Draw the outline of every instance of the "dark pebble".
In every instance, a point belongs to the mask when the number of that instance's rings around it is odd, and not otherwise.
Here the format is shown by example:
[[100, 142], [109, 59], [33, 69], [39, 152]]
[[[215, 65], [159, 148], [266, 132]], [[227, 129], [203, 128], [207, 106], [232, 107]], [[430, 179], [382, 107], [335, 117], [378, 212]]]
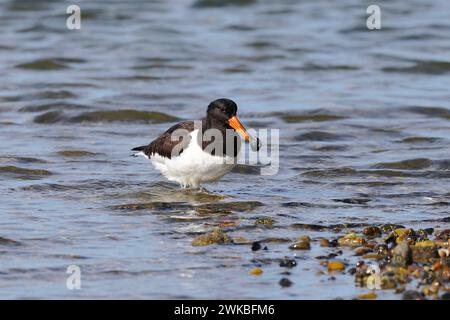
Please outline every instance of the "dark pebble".
[[403, 300], [423, 300], [423, 296], [420, 292], [412, 290], [408, 290], [404, 292], [403, 296]]
[[365, 263], [363, 260], [361, 260], [357, 262], [356, 267], [358, 268], [362, 267]]
[[259, 242], [253, 242], [252, 245], [251, 249], [252, 251], [256, 251], [260, 250], [262, 246], [261, 245]]
[[445, 293], [441, 296], [442, 301], [443, 300], [450, 300], [450, 292], [447, 292]]
[[287, 278], [282, 278], [279, 282], [280, 286], [285, 287], [289, 287], [293, 284], [292, 281], [291, 281]]
[[281, 260], [279, 265], [281, 266], [279, 267], [283, 267], [292, 268], [296, 266], [297, 266], [297, 262], [295, 260], [291, 259], [285, 259]]
[[381, 234], [381, 229], [377, 227], [373, 226], [370, 226], [363, 229], [363, 234], [367, 236], [376, 236]]
[[337, 247], [339, 246], [338, 239], [334, 239], [329, 242], [329, 247]]

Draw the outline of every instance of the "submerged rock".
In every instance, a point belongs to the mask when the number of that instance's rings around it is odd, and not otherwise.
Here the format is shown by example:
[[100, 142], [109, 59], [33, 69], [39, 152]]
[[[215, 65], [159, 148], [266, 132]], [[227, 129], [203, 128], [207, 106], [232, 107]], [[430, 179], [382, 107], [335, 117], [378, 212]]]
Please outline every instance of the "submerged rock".
[[57, 152], [58, 155], [64, 157], [84, 157], [97, 155], [96, 153], [88, 152], [90, 151], [78, 150], [63, 150], [65, 151], [61, 151]]
[[17, 246], [21, 245], [21, 243], [17, 241], [11, 239], [0, 237], [0, 245], [10, 245]]
[[219, 229], [217, 229], [209, 233], [202, 235], [199, 236], [192, 241], [192, 246], [205, 246], [215, 244], [232, 244], [233, 240], [225, 233]]
[[29, 180], [40, 179], [46, 176], [52, 175], [52, 172], [46, 170], [40, 169], [30, 169], [13, 166], [2, 166], [4, 167], [0, 167], [0, 175], [8, 176], [14, 178], [26, 180]]
[[124, 109], [122, 110], [115, 110], [97, 111], [82, 113], [81, 115], [69, 118], [68, 121], [71, 122], [113, 122], [117, 121], [132, 122], [146, 122], [155, 123], [172, 122], [180, 119], [173, 116], [159, 112], [147, 111], [143, 111], [128, 109]]
[[196, 209], [199, 213], [205, 214], [212, 213], [230, 213], [234, 211], [242, 212], [251, 211], [258, 207], [265, 205], [258, 201], [241, 201], [239, 202], [223, 202], [211, 203], [197, 206]]
[[333, 121], [338, 120], [345, 119], [345, 117], [336, 115], [326, 114], [314, 114], [292, 115], [286, 114], [282, 116], [283, 120], [288, 123], [292, 123], [311, 122], [309, 121], [316, 122]]
[[57, 70], [64, 69], [68, 68], [68, 66], [60, 61], [56, 59], [39, 59], [41, 60], [37, 60], [27, 63], [20, 64], [16, 65], [16, 68], [35, 70], [44, 71]]
[[149, 111], [142, 111], [130, 109], [124, 109], [120, 110], [114, 110], [94, 111], [81, 113], [80, 115], [74, 116], [67, 116], [61, 111], [50, 111], [37, 116], [33, 119], [35, 123], [45, 124], [49, 124], [61, 122], [75, 123], [92, 122], [100, 123], [109, 122], [135, 122], [156, 123], [173, 122], [179, 120], [178, 118], [164, 113]]
[[418, 170], [427, 168], [431, 166], [432, 165], [432, 161], [428, 159], [424, 158], [416, 158], [418, 159], [413, 159], [395, 162], [381, 163], [379, 163], [373, 166], [373, 168], [378, 169], [389, 169], [410, 170]]
[[427, 137], [423, 137], [418, 136], [414, 137], [411, 137], [405, 138], [399, 142], [404, 143], [408, 143], [412, 144], [421, 143], [432, 143], [437, 141], [441, 138]]

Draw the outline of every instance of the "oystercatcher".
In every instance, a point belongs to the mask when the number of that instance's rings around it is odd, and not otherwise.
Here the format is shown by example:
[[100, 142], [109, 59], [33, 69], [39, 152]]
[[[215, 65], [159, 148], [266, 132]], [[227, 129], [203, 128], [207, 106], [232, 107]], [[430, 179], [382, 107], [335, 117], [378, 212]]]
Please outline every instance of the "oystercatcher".
[[241, 147], [241, 142], [237, 132], [246, 142], [250, 142], [253, 151], [259, 151], [261, 144], [259, 139], [251, 136], [239, 120], [237, 116], [237, 104], [229, 99], [222, 98], [214, 101], [208, 105], [206, 117], [198, 121], [184, 121], [174, 125], [148, 145], [133, 148], [132, 151], [138, 151], [135, 155], [142, 155], [149, 159], [157, 170], [161, 172], [168, 180], [178, 182], [183, 188], [190, 187], [198, 188], [200, 184], [217, 181], [232, 169], [236, 164], [236, 160]]

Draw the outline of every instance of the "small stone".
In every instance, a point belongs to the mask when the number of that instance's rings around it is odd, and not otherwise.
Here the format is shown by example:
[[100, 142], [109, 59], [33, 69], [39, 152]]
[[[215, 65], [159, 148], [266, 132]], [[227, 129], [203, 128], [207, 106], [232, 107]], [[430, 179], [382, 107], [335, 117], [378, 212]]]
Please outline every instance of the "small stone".
[[251, 248], [252, 251], [257, 251], [261, 249], [262, 247], [260, 243], [258, 242], [253, 242]]
[[374, 292], [368, 292], [370, 293], [361, 294], [357, 296], [357, 299], [361, 299], [366, 300], [371, 299], [375, 299], [377, 298], [377, 294]]
[[364, 235], [369, 236], [377, 236], [381, 234], [381, 229], [377, 227], [373, 226], [369, 226], [365, 228], [364, 228], [362, 232]]
[[309, 250], [310, 248], [310, 243], [306, 241], [300, 241], [296, 243], [295, 243], [290, 246], [289, 245], [289, 249], [294, 250]]
[[261, 275], [263, 272], [264, 271], [260, 268], [257, 267], [255, 268], [250, 271], [250, 275], [257, 276]]
[[293, 284], [292, 281], [291, 281], [287, 278], [282, 278], [279, 282], [280, 286], [285, 287], [289, 287]]
[[286, 258], [282, 260], [281, 260], [279, 265], [281, 266], [279, 267], [283, 267], [292, 268], [296, 266], [297, 266], [297, 264], [295, 260]]
[[330, 245], [330, 241], [327, 239], [324, 238], [320, 239], [320, 246], [323, 247], [329, 247]]
[[405, 240], [401, 242], [392, 250], [393, 255], [392, 262], [393, 266], [402, 266], [400, 267], [406, 266], [412, 263], [412, 252], [410, 247], [407, 241]]
[[332, 262], [328, 262], [327, 267], [329, 272], [336, 271], [343, 271], [345, 270], [345, 266], [342, 262], [338, 261], [330, 261]]
[[349, 233], [343, 237], [338, 239], [338, 242], [340, 246], [345, 246], [356, 247], [364, 245], [366, 241], [363, 238], [359, 237], [354, 233]]
[[372, 251], [372, 249], [367, 247], [357, 247], [354, 251], [354, 252], [356, 256], [361, 256], [368, 253]]

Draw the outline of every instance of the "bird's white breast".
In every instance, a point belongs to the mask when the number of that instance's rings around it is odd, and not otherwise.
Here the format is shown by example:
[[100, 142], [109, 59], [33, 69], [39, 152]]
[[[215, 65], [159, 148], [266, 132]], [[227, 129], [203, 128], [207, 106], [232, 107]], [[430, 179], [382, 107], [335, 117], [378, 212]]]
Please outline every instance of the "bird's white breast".
[[216, 181], [231, 170], [234, 166], [233, 162], [234, 158], [228, 156], [224, 157], [220, 156], [214, 156], [202, 150], [201, 146], [197, 142], [197, 137], [200, 131], [197, 129], [190, 133], [191, 140], [188, 146], [179, 156], [173, 157], [171, 159], [155, 154], [150, 158], [154, 167], [160, 171], [167, 179], [180, 183], [183, 187], [190, 186], [196, 187], [200, 184], [206, 182], [211, 182]]

